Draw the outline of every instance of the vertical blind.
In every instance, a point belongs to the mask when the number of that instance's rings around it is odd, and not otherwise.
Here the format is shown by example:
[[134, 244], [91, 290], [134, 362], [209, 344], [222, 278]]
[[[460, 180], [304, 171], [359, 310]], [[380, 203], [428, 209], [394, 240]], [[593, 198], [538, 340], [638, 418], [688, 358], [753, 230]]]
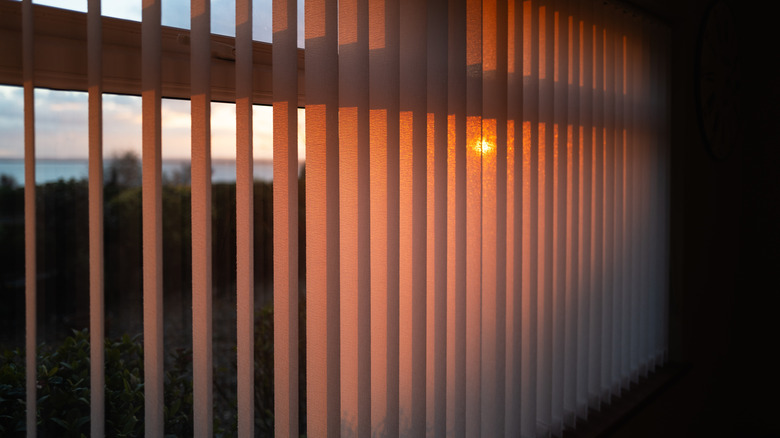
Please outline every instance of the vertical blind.
[[665, 360], [668, 232], [668, 30], [622, 4], [608, 2], [455, 0], [449, 1], [378, 0], [341, 2], [323, 0], [306, 2], [307, 179], [308, 431], [312, 436], [534, 436], [557, 435], [612, 400]]
[[[555, 436], [617, 397], [666, 360], [669, 173], [669, 29], [618, 2], [562, 0], [309, 0], [305, 1], [307, 433], [312, 436]], [[298, 436], [298, 107], [297, 1], [273, 0], [274, 306], [275, 428], [278, 437]], [[212, 362], [210, 74], [210, 1], [191, 1], [192, 224], [194, 428], [198, 436], [212, 436]], [[147, 436], [163, 436], [163, 367], [161, 145], [161, 0], [143, 0], [142, 38], [143, 172], [143, 281], [145, 429]], [[254, 287], [252, 181], [252, 0], [236, 0], [235, 79], [236, 129], [238, 432], [253, 437]], [[102, 93], [100, 0], [89, 0], [88, 22], [91, 435], [104, 435]], [[35, 436], [36, 412], [34, 45], [32, 1], [22, 0], [22, 18], [25, 115], [25, 203], [28, 436]]]

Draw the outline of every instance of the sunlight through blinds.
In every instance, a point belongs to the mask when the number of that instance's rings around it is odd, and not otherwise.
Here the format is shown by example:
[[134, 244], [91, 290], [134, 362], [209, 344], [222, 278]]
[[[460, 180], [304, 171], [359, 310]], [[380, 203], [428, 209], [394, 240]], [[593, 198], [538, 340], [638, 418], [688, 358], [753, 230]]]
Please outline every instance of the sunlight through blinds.
[[306, 67], [306, 144], [307, 158], [306, 181], [306, 212], [307, 248], [306, 252], [307, 304], [307, 430], [309, 436], [339, 436], [341, 428], [340, 340], [339, 335], [340, 320], [339, 243], [339, 123], [338, 56], [338, 12], [336, 0], [312, 0], [305, 3]]
[[370, 173], [369, 177], [370, 205], [370, 269], [371, 299], [370, 303], [371, 349], [371, 396], [370, 405], [372, 434], [391, 437], [398, 435], [399, 401], [399, 300], [398, 296], [399, 248], [399, 124], [399, 9], [398, 0], [369, 0], [369, 56], [368, 60], [369, 88]]
[[[277, 437], [298, 436], [298, 270], [298, 180], [297, 109], [298, 89], [296, 40], [297, 36], [297, 5], [295, 0], [275, 0], [273, 6], [273, 88], [274, 148], [273, 152], [274, 170], [274, 381], [275, 433]], [[249, 275], [245, 280], [249, 281], [247, 295], [252, 297], [254, 275]], [[247, 66], [247, 82], [251, 84], [251, 61]], [[252, 396], [247, 394], [247, 410], [252, 409]], [[247, 186], [252, 187], [251, 170], [247, 175]], [[247, 360], [250, 373], [253, 356], [247, 356]], [[245, 202], [250, 206], [254, 203], [250, 195]], [[248, 232], [252, 233], [251, 218], [248, 223]], [[254, 436], [248, 429], [245, 436]], [[251, 115], [246, 122], [251, 126]], [[247, 54], [251, 54], [251, 45], [247, 50]], [[246, 30], [251, 35], [251, 25]], [[246, 329], [252, 333], [250, 324]]]
[[[235, 50], [215, 64], [210, 0], [191, 0], [191, 36], [177, 40], [189, 64], [187, 88], [175, 96], [190, 99], [191, 158], [192, 294], [193, 429], [198, 437], [214, 433], [212, 310], [212, 207], [211, 104], [226, 92], [212, 83], [222, 77], [215, 65], [229, 64], [236, 108], [236, 426], [239, 436], [255, 435], [255, 236], [252, 105], [262, 99], [273, 104], [273, 187], [274, 425], [276, 437], [397, 436], [560, 436], [617, 399], [667, 361], [670, 156], [670, 29], [620, 3], [597, 1], [551, 0], [311, 0], [305, 2], [305, 74], [297, 50], [298, 0], [273, 0], [273, 49], [252, 42], [253, 0], [235, 0]], [[163, 320], [162, 132], [163, 46], [160, 0], [143, 0], [139, 50], [142, 137], [143, 425], [147, 437], [165, 435]], [[90, 430], [93, 437], [106, 434], [105, 349], [103, 120], [105, 29], [100, 0], [89, 0], [86, 17], [86, 89], [89, 93]], [[31, 0], [19, 4], [24, 95], [26, 395], [28, 437], [37, 432], [36, 295], [36, 243], [34, 7]], [[299, 211], [298, 111], [303, 92], [299, 79], [305, 79], [306, 187], [305, 211]], [[299, 368], [306, 367], [306, 412], [299, 412]], [[299, 239], [306, 239], [305, 283], [299, 284]], [[305, 363], [299, 363], [299, 342], [305, 335]], [[299, 236], [299, 214], [306, 214], [305, 235]], [[305, 304], [306, 321], [299, 321], [299, 305]]]
[[[308, 389], [309, 433], [315, 436], [359, 435], [498, 436], [558, 436], [615, 398], [665, 361], [666, 251], [668, 133], [665, 128], [668, 101], [665, 38], [651, 40], [647, 35], [669, 31], [621, 5], [600, 2], [463, 0], [414, 2], [373, 0], [333, 3], [323, 0], [307, 2], [307, 143], [311, 155], [307, 167], [307, 228], [309, 327]], [[364, 120], [365, 95], [368, 99], [368, 126]], [[369, 234], [362, 224], [368, 210]], [[338, 140], [332, 135], [338, 119]]]

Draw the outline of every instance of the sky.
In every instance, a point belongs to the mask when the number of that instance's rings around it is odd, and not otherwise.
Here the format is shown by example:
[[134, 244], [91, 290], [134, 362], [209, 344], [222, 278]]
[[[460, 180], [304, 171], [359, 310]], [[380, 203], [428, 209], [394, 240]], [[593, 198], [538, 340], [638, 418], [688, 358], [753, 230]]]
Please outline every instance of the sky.
[[[88, 150], [87, 93], [79, 92], [35, 89], [36, 157], [41, 158], [86, 158]], [[104, 94], [103, 101], [104, 145], [104, 157], [108, 158], [133, 150], [141, 155], [141, 97]], [[21, 87], [0, 85], [0, 158], [22, 158], [24, 146], [23, 125], [23, 96]], [[164, 99], [162, 105], [163, 158], [187, 160], [190, 156], [190, 125], [189, 100]], [[212, 158], [217, 159], [230, 159], [235, 157], [235, 108], [233, 104], [214, 102], [212, 106]], [[272, 107], [255, 105], [253, 110], [254, 154], [256, 159], [272, 159]], [[234, 18], [235, 0], [212, 0], [212, 33], [235, 36]], [[271, 0], [253, 0], [253, 39], [261, 41], [271, 41]], [[167, 26], [189, 28], [189, 0], [162, 0], [162, 23]], [[141, 17], [141, 0], [107, 0], [102, 2], [102, 15], [139, 21]], [[86, 12], [88, 0], [34, 0], [34, 4], [39, 4]], [[304, 160], [304, 112], [299, 108], [299, 159]], [[303, 46], [303, 0], [299, 0], [299, 46]]]
[[[235, 0], [211, 0], [211, 21], [212, 33], [230, 36], [235, 36]], [[253, 39], [258, 41], [271, 42], [272, 32], [271, 0], [253, 0]], [[162, 0], [162, 25], [190, 29], [190, 0]], [[137, 21], [141, 21], [141, 0], [103, 0], [101, 7], [102, 15]], [[87, 12], [87, 0], [33, 0], [33, 4], [38, 4], [83, 12]], [[303, 0], [298, 0], [298, 46], [303, 48], [304, 40], [303, 11]]]

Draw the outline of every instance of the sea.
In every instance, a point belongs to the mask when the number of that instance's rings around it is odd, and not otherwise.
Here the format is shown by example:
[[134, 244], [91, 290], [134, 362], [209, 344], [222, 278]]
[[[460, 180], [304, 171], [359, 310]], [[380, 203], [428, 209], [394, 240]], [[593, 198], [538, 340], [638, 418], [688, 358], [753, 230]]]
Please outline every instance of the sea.
[[[88, 159], [51, 159], [44, 158], [36, 160], [36, 185], [61, 180], [74, 180], [86, 179], [88, 175]], [[212, 159], [212, 183], [235, 182], [236, 178], [235, 160]], [[20, 158], [2, 158], [0, 162], [0, 175], [11, 176], [17, 185], [24, 185], [24, 160]], [[163, 159], [162, 170], [164, 176], [171, 177], [184, 171], [189, 172], [190, 160], [174, 159]], [[255, 160], [253, 169], [254, 179], [269, 182], [273, 180], [273, 165], [271, 160]], [[111, 165], [112, 159], [104, 159], [104, 169], [108, 169]], [[301, 162], [299, 174], [303, 165]]]

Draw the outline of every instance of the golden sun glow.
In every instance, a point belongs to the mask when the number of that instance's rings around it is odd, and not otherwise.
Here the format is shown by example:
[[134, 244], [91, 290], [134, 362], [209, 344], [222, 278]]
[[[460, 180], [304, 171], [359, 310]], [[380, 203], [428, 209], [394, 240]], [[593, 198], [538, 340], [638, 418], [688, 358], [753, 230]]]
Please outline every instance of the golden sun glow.
[[471, 148], [476, 152], [484, 156], [490, 152], [495, 148], [495, 144], [488, 139], [482, 138], [482, 139], [472, 143]]

